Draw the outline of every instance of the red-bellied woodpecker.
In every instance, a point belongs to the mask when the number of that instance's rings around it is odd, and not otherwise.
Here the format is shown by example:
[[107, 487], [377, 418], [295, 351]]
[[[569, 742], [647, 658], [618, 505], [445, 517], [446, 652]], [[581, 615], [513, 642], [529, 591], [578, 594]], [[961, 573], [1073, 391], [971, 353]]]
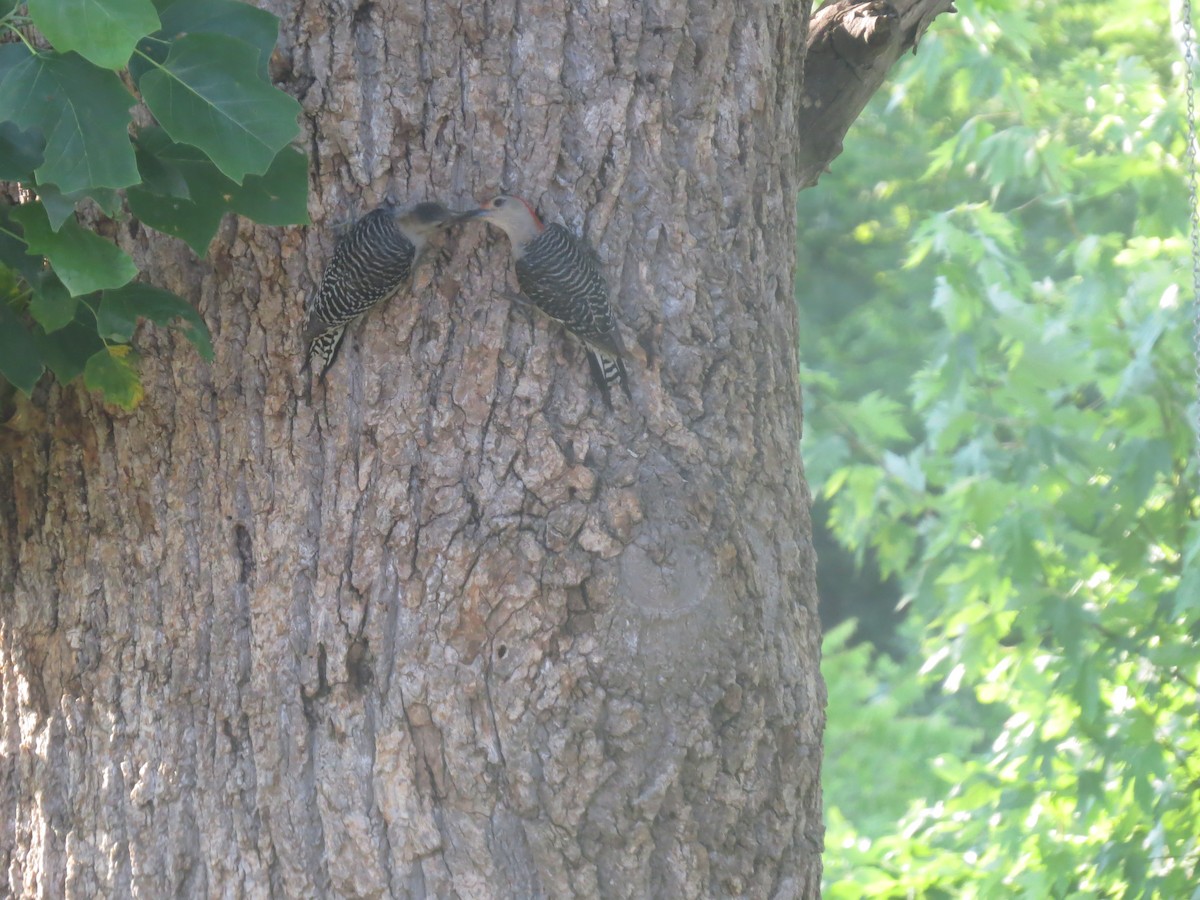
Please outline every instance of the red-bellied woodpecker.
[[539, 310], [561, 323], [585, 344], [593, 377], [602, 392], [606, 404], [611, 408], [610, 385], [619, 381], [626, 395], [630, 396], [624, 358], [628, 356], [613, 316], [606, 283], [592, 247], [559, 224], [544, 225], [530, 204], [521, 198], [502, 195], [494, 198], [467, 215], [482, 218], [506, 232], [511, 244], [518, 284], [521, 290]]
[[406, 209], [388, 203], [371, 211], [354, 223], [338, 243], [317, 290], [310, 299], [303, 338], [307, 353], [302, 370], [310, 368], [322, 379], [334, 362], [347, 326], [360, 316], [410, 283], [413, 270], [430, 236], [437, 230], [455, 221], [457, 216], [438, 203], [425, 202]]

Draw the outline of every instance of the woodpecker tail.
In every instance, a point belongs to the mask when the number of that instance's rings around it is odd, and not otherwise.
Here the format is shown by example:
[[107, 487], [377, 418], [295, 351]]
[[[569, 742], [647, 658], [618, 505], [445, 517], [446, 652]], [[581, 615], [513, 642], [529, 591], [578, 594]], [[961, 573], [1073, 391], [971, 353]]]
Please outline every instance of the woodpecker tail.
[[593, 378], [602, 393], [606, 405], [611, 411], [612, 405], [610, 387], [613, 383], [619, 382], [627, 398], [632, 399], [624, 361], [621, 357], [602, 353], [589, 346], [587, 352], [589, 364]]
[[323, 380], [328, 370], [333, 364], [340, 349], [348, 322], [319, 332], [308, 338], [308, 352], [300, 372], [311, 370], [317, 380]]

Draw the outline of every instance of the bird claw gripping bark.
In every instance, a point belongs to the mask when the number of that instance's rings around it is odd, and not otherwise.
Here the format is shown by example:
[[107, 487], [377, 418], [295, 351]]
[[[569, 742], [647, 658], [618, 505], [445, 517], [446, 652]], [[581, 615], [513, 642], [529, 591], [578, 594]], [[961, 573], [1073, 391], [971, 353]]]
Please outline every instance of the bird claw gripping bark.
[[463, 217], [479, 217], [507, 232], [512, 249], [518, 284], [525, 297], [543, 313], [562, 324], [585, 344], [591, 372], [608, 408], [612, 408], [610, 385], [619, 382], [627, 397], [631, 397], [625, 360], [628, 356], [609, 303], [608, 289], [595, 253], [587, 243], [558, 224], [544, 225], [531, 205], [522, 198], [500, 195]]

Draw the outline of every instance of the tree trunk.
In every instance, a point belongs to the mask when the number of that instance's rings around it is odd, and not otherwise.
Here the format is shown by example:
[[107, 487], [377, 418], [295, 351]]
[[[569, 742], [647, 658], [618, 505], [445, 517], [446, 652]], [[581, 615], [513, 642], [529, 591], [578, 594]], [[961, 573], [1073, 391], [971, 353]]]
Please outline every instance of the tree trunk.
[[[166, 331], [140, 331], [146, 399], [133, 415], [114, 413], [78, 387], [40, 389], [45, 431], [8, 440], [0, 459], [0, 609], [4, 894], [52, 896], [494, 897], [817, 896], [822, 838], [819, 773], [823, 702], [808, 504], [798, 451], [801, 426], [793, 289], [794, 197], [800, 183], [798, 120], [809, 3], [486, 1], [452, 8], [409, 0], [272, 2], [284, 35], [272, 71], [305, 105], [312, 167], [311, 229], [271, 229], [229, 219], [203, 262], [173, 240], [131, 228], [124, 240], [155, 282], [192, 298], [211, 326], [218, 355], [210, 367]], [[581, 349], [556, 326], [512, 308], [509, 245], [480, 224], [459, 225], [424, 263], [415, 287], [353, 328], [337, 364], [306, 405], [299, 338], [304, 303], [332, 250], [335, 225], [385, 200], [439, 199], [461, 208], [501, 190], [522, 194], [596, 245], [631, 354], [632, 403], [617, 392], [611, 414], [598, 399]]]

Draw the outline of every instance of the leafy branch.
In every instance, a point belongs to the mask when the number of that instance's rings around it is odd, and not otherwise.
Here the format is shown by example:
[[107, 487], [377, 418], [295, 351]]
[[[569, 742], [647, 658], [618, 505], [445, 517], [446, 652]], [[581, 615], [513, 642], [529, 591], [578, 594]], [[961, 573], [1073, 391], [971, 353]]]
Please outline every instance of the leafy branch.
[[[91, 199], [106, 216], [120, 215], [123, 205], [146, 226], [184, 241], [199, 255], [204, 255], [225, 213], [235, 212], [267, 225], [306, 223], [307, 158], [289, 145], [298, 133], [299, 103], [269, 82], [268, 63], [278, 35], [278, 19], [239, 0], [29, 0], [24, 15], [13, 0], [0, 0], [0, 34], [17, 36], [0, 44], [0, 180], [15, 203], [0, 199], [0, 378], [29, 396], [48, 368], [64, 384], [78, 378], [116, 405], [132, 410], [143, 396], [131, 341], [139, 320], [175, 324], [205, 359], [213, 359], [212, 343], [204, 321], [185, 299], [137, 280], [138, 267], [121, 247], [81, 225], [75, 214], [79, 203]], [[130, 115], [140, 102], [154, 118], [154, 125], [139, 125]], [[21, 30], [33, 26], [53, 49], [42, 49]]]

